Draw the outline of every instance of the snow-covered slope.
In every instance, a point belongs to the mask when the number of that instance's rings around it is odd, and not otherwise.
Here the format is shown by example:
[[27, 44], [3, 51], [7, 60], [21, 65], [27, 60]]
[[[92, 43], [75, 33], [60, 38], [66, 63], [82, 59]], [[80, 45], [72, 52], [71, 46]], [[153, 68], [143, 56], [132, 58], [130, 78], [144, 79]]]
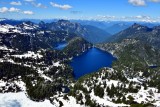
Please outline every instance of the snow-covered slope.
[[46, 100], [42, 102], [37, 102], [33, 101], [28, 98], [27, 97], [25, 93], [23, 92], [20, 92], [16, 93], [10, 93], [0, 94], [0, 107], [57, 107], [55, 106], [52, 104], [51, 104], [49, 100]]
[[20, 29], [18, 27], [7, 24], [3, 25], [0, 25], [0, 33], [21, 33]]

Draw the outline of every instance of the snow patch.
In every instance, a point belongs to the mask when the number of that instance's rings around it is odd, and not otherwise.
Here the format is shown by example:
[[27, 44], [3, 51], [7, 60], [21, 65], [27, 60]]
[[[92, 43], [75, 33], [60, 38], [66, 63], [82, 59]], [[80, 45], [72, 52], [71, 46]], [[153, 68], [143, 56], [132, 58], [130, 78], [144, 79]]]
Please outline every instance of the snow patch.
[[10, 49], [5, 46], [0, 46], [0, 50], [8, 51], [13, 52], [15, 50], [11, 49]]
[[57, 66], [56, 67], [60, 66], [60, 62], [59, 61], [57, 62], [53, 62], [53, 66]]
[[22, 55], [12, 55], [12, 56], [20, 58], [24, 57], [25, 58], [34, 58], [34, 59], [38, 58], [42, 58], [43, 56], [38, 53], [35, 53], [31, 51], [27, 51], [29, 52]]
[[44, 102], [35, 102], [33, 101], [28, 98], [27, 97], [24, 92], [20, 92], [18, 93], [8, 93], [0, 94], [0, 107], [55, 107], [57, 106], [52, 105], [49, 100], [45, 100]]
[[6, 82], [5, 82], [1, 80], [0, 81], [0, 87], [6, 86]]

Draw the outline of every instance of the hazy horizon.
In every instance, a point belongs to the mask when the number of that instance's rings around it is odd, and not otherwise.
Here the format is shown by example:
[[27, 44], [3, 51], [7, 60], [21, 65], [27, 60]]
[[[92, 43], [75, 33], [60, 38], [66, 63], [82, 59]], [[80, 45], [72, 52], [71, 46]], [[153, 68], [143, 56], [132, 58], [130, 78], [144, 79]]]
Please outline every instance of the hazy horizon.
[[5, 18], [18, 20], [23, 19], [42, 19], [40, 20], [47, 19], [62, 19], [83, 20], [88, 20], [109, 21], [136, 21], [155, 22], [160, 22], [160, 13], [159, 15], [160, 7], [160, 0], [108, 0], [102, 0], [100, 1], [96, 0], [92, 1], [88, 0], [53, 0], [23, 0], [1, 0], [0, 3], [0, 18]]

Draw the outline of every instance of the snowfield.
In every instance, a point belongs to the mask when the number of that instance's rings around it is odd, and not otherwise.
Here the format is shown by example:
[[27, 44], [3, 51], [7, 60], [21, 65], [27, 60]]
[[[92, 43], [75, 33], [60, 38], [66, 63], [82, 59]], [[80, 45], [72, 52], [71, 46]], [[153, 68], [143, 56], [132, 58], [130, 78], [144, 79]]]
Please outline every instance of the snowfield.
[[106, 106], [119, 107], [125, 106], [125, 107], [130, 105], [122, 104], [116, 104], [108, 100], [109, 99], [111, 99], [107, 96], [103, 97], [105, 98], [101, 98], [97, 96], [95, 96], [95, 95], [93, 91], [93, 89], [90, 95], [92, 100], [93, 100], [102, 105]]
[[[76, 99], [74, 97], [70, 96], [69, 97], [68, 96], [69, 100], [64, 100], [63, 97], [61, 97], [57, 98], [61, 101], [62, 101], [64, 106], [62, 107], [87, 107], [84, 105], [77, 104]], [[59, 101], [58, 103], [55, 99], [54, 102], [54, 103], [56, 107], [59, 107]]]
[[52, 104], [51, 104], [49, 100], [45, 100], [44, 102], [35, 102], [33, 101], [28, 98], [27, 97], [24, 92], [21, 92], [17, 93], [10, 93], [0, 94], [0, 107], [57, 107], [55, 106]]
[[10, 32], [14, 33], [12, 32], [17, 33], [21, 33], [20, 29], [19, 31], [18, 28], [15, 26], [11, 26], [13, 25], [4, 24], [6, 25], [0, 25], [0, 33], [12, 33]]

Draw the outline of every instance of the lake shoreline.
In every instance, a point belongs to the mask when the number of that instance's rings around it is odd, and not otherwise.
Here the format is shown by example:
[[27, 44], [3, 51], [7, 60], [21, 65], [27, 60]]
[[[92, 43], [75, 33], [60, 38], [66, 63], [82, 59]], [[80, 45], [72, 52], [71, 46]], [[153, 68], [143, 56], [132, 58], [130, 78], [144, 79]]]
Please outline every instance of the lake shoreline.
[[74, 73], [74, 77], [76, 80], [81, 77], [87, 74], [89, 74], [95, 72], [104, 67], [109, 67], [111, 68], [112, 63], [115, 59], [116, 61], [116, 58], [112, 56], [113, 55], [108, 52], [102, 50], [96, 47], [93, 47], [91, 48], [80, 55], [78, 56], [73, 57], [73, 58], [70, 63], [70, 65], [73, 69]]

